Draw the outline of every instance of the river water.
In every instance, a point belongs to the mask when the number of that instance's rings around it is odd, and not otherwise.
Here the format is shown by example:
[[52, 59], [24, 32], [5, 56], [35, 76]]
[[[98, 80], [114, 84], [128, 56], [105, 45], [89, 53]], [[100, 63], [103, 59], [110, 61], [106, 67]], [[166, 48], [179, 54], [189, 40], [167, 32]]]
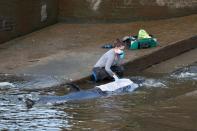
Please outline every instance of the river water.
[[[37, 105], [30, 109], [27, 109], [24, 103], [23, 98], [37, 99], [41, 95], [62, 95], [68, 90], [62, 87], [54, 90], [38, 90], [34, 91], [25, 89], [18, 86], [14, 87], [16, 84], [21, 85], [20, 80], [16, 81], [12, 81], [13, 85], [1, 86], [0, 89], [0, 130], [19, 130], [38, 131], [79, 130], [89, 131], [90, 130], [101, 131], [99, 130], [112, 131], [155, 131], [197, 131], [197, 116], [196, 112], [197, 108], [196, 102], [197, 98], [197, 94], [195, 91], [197, 87], [197, 64], [194, 65], [180, 69], [170, 74], [140, 74], [136, 76], [130, 76], [131, 79], [135, 81], [141, 81], [141, 84], [139, 88], [133, 92], [115, 95], [101, 98], [70, 102], [63, 105], [56, 106], [44, 105]], [[86, 82], [81, 87], [90, 88]]]

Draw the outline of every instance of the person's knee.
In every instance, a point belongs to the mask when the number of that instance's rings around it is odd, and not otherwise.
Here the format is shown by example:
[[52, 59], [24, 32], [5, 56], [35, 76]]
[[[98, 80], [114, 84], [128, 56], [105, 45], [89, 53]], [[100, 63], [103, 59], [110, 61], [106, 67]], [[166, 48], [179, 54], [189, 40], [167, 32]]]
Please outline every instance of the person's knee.
[[112, 71], [114, 71], [118, 76], [119, 77], [123, 77], [124, 71], [124, 67], [122, 66], [114, 66], [113, 68], [112, 66]]
[[121, 77], [119, 78], [123, 77], [124, 73], [123, 70], [122, 72], [119, 72], [115, 73], [119, 76], [117, 77]]
[[124, 67], [122, 66], [119, 67], [120, 69], [119, 68], [120, 72], [124, 72]]
[[91, 77], [93, 81], [98, 82], [96, 81], [101, 81], [108, 77], [108, 75], [105, 70], [106, 69], [100, 68], [94, 68], [92, 72], [92, 73]]

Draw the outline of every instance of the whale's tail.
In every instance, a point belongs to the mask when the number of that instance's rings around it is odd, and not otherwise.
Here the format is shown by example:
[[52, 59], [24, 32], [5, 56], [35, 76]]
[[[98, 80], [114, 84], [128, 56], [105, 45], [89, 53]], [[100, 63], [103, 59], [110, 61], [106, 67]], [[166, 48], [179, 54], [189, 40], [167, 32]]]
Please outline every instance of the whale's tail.
[[32, 108], [35, 103], [36, 102], [28, 98], [26, 98], [25, 102], [26, 106], [28, 109]]

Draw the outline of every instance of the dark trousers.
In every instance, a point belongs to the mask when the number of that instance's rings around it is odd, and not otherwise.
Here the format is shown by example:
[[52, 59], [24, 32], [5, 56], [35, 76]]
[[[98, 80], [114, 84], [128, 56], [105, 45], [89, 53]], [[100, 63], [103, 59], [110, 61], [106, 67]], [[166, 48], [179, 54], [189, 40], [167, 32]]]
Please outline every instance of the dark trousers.
[[[100, 81], [106, 79], [113, 79], [106, 71], [104, 67], [102, 68], [98, 67], [94, 67], [96, 68], [93, 68], [92, 73], [92, 79], [95, 81]], [[123, 66], [112, 66], [111, 69], [114, 73], [115, 72], [118, 77], [123, 77], [123, 73], [124, 69]]]

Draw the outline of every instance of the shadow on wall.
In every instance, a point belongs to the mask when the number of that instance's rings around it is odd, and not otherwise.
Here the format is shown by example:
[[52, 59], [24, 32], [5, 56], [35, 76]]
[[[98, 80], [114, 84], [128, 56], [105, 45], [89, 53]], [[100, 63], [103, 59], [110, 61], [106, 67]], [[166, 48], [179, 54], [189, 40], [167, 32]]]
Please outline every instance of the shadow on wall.
[[63, 0], [59, 0], [59, 20], [61, 21], [82, 22], [80, 21], [91, 22], [98, 21], [111, 22], [115, 21], [116, 22], [128, 20], [130, 21], [143, 20], [157, 19], [174, 17], [187, 15], [197, 13], [197, 0], [68, 0], [70, 1]]
[[4, 0], [0, 1], [0, 43], [4, 42], [11, 39], [31, 32], [39, 29], [46, 26], [53, 24], [57, 21], [58, 7], [58, 1], [56, 0], [7, 0]]

